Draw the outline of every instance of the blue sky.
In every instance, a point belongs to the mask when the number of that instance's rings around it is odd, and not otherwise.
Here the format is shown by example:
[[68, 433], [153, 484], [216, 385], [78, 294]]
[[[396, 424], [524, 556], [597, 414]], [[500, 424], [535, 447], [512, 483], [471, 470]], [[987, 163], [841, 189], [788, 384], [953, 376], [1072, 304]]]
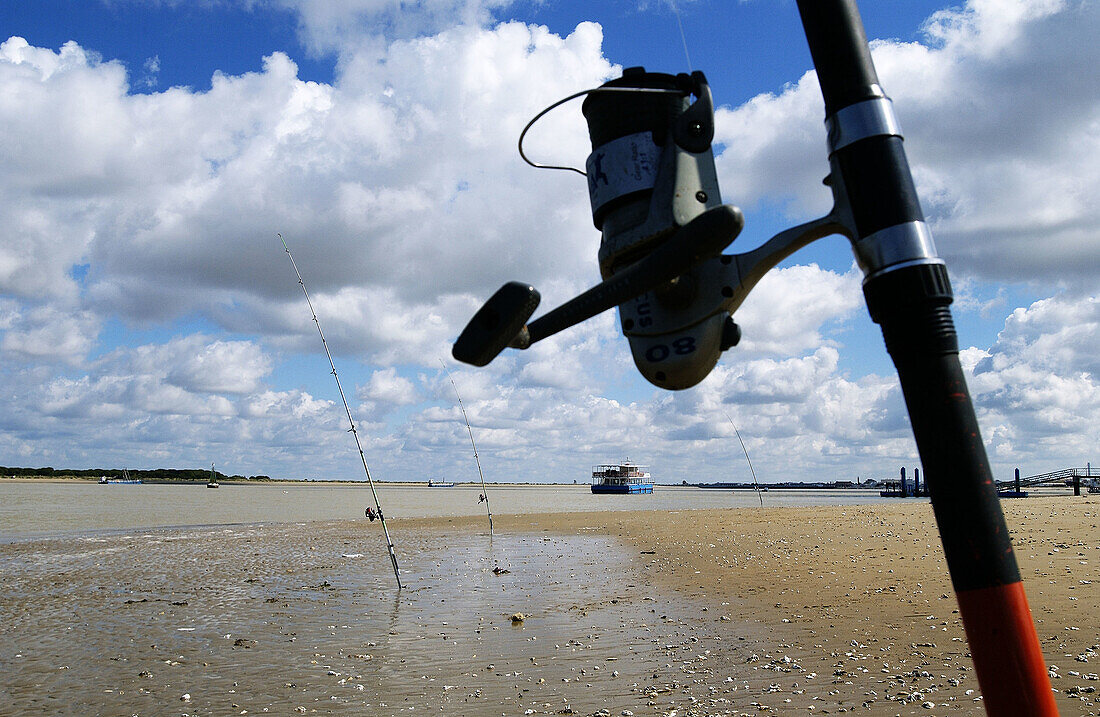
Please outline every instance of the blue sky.
[[[763, 481], [895, 477], [899, 466], [919, 466], [893, 369], [864, 305], [847, 241], [830, 237], [798, 253], [765, 279], [735, 315], [745, 336], [701, 385], [674, 395], [657, 390], [636, 374], [612, 312], [480, 370], [452, 363], [449, 346], [474, 309], [505, 280], [528, 280], [543, 293], [544, 311], [596, 282], [598, 234], [591, 223], [583, 179], [526, 167], [514, 149], [520, 128], [542, 107], [639, 64], [656, 71], [704, 70], [715, 92], [717, 165], [724, 201], [744, 208], [747, 227], [729, 251], [742, 251], [828, 210], [823, 110], [794, 2], [680, 0], [678, 18], [667, 1], [426, 0], [397, 11], [385, 0], [48, 1], [0, 6], [0, 220], [0, 465], [74, 467], [200, 467], [214, 461], [224, 472], [289, 478], [361, 478], [361, 472], [326, 360], [277, 232], [286, 237], [309, 288], [359, 425], [374, 478], [477, 480], [463, 422], [438, 360], [445, 357], [468, 409], [488, 480], [584, 481], [591, 465], [626, 457], [650, 465], [658, 481], [749, 479], [726, 413], [735, 418]], [[924, 209], [953, 278], [963, 359], [994, 469], [1000, 478], [1100, 461], [1094, 406], [1100, 405], [1097, 208], [1100, 156], [1096, 4], [1064, 0], [974, 0], [966, 4], [865, 2], [861, 8], [882, 83], [895, 102]], [[582, 164], [589, 149], [578, 102], [549, 114], [528, 136], [529, 153], [556, 163]]]

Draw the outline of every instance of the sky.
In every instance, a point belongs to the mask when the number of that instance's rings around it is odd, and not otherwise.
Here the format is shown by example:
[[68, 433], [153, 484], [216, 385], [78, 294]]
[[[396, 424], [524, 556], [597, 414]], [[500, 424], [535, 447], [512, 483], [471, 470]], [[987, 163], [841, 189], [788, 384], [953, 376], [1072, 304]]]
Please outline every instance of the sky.
[[[794, 2], [787, 0], [609, 0], [40, 0], [0, 5], [0, 442], [0, 465], [66, 468], [198, 468], [214, 463], [226, 475], [362, 480], [363, 472], [325, 353], [279, 235], [287, 240], [317, 310], [375, 480], [479, 480], [454, 387], [466, 407], [487, 481], [588, 482], [592, 465], [626, 459], [645, 464], [660, 483], [752, 480], [732, 426], [739, 428], [760, 481], [890, 479], [920, 466], [896, 374], [865, 307], [850, 245], [838, 236], [818, 241], [771, 270], [736, 313], [744, 337], [699, 386], [662, 392], [637, 374], [613, 311], [479, 369], [453, 362], [449, 348], [471, 315], [503, 282], [520, 279], [540, 289], [543, 312], [598, 282], [599, 233], [593, 226], [583, 177], [526, 166], [515, 151], [520, 130], [542, 107], [641, 65], [655, 72], [705, 71], [716, 102], [715, 156], [723, 200], [745, 211], [746, 228], [726, 253], [748, 251], [781, 230], [829, 211], [823, 105]], [[925, 215], [953, 281], [960, 354], [996, 478], [1100, 463], [1100, 78], [1100, 10], [1094, 0], [971, 0], [965, 3], [864, 1], [861, 10], [881, 83], [894, 102]], [[578, 101], [553, 110], [530, 131], [524, 147], [537, 162], [582, 166], [591, 148]]]

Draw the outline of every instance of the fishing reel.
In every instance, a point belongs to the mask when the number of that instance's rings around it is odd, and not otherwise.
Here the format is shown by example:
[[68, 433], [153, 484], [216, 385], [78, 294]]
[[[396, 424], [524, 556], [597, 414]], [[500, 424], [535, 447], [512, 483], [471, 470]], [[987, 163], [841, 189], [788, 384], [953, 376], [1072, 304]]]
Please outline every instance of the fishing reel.
[[[714, 112], [710, 88], [702, 72], [674, 75], [647, 72], [641, 67], [625, 69], [622, 77], [564, 99], [543, 110], [525, 128], [519, 140], [520, 155], [536, 168], [569, 169], [586, 175], [594, 223], [602, 235], [598, 258], [603, 282], [528, 324], [541, 298], [533, 286], [513, 281], [500, 288], [472, 318], [452, 348], [455, 360], [484, 367], [506, 347], [521, 349], [616, 305], [638, 370], [655, 386], [673, 390], [689, 388], [707, 377], [724, 351], [738, 344], [742, 333], [731, 316], [761, 277], [782, 259], [816, 238], [844, 229], [835, 214], [781, 233], [754, 251], [734, 256], [720, 254], [739, 234], [745, 222], [739, 208], [722, 204], [713, 158]], [[542, 115], [568, 100], [587, 95], [582, 105], [593, 149], [585, 170], [532, 163], [522, 152], [523, 135]]]

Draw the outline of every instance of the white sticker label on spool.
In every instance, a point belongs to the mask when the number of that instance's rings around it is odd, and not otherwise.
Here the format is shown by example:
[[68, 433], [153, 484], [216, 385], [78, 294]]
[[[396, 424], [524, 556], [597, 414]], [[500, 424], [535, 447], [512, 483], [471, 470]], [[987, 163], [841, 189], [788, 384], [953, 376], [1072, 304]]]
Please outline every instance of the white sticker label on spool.
[[653, 141], [651, 132], [644, 132], [618, 138], [598, 147], [589, 155], [586, 164], [591, 205], [594, 213], [601, 207], [614, 199], [636, 191], [652, 189], [656, 182], [661, 150]]

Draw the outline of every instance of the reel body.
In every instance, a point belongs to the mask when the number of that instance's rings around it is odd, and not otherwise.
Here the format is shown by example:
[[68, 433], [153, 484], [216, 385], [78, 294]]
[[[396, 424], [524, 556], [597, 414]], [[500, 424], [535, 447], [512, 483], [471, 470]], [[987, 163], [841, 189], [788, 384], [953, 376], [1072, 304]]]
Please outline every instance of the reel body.
[[[581, 109], [588, 123], [593, 150], [586, 163], [589, 192], [594, 224], [602, 232], [598, 257], [602, 278], [611, 279], [623, 268], [642, 260], [682, 227], [721, 202], [711, 143], [714, 134], [712, 97], [703, 73], [672, 75], [646, 72], [643, 68], [627, 68], [621, 77], [602, 86], [638, 88], [640, 92], [598, 92], [588, 95]], [[739, 332], [719, 303], [705, 299], [718, 258], [712, 257], [681, 275], [619, 305], [620, 325], [630, 344], [635, 364], [648, 381], [665, 388], [686, 388], [701, 381], [715, 365], [722, 351], [737, 343]]]

